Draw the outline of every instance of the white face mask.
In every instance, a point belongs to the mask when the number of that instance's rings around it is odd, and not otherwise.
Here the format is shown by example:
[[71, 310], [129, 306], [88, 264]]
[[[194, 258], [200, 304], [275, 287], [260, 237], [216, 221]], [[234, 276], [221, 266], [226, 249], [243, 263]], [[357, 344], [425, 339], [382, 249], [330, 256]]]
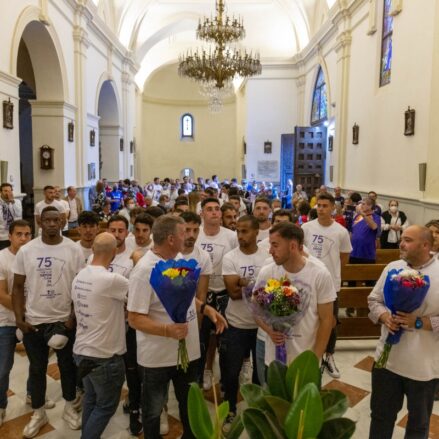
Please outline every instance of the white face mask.
[[398, 207], [396, 206], [390, 206], [389, 210], [390, 210], [391, 213], [396, 213], [398, 211]]

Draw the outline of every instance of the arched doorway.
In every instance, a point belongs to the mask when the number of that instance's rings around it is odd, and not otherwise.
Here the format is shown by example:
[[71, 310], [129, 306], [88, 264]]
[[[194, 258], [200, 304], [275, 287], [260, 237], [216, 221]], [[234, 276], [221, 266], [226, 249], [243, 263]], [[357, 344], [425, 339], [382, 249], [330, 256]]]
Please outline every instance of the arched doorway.
[[[74, 120], [74, 110], [65, 103], [65, 95], [62, 64], [52, 36], [54, 30], [47, 27], [39, 21], [28, 18], [33, 15], [30, 9], [17, 25], [14, 39], [13, 56], [16, 61], [12, 68], [17, 77], [21, 79], [18, 92], [19, 99], [19, 120], [20, 182], [16, 181], [17, 191], [19, 184], [22, 192], [27, 194], [23, 200], [23, 216], [33, 222], [33, 204], [42, 198], [42, 188], [48, 184], [56, 184], [65, 187], [66, 183], [65, 161], [69, 162], [71, 167], [74, 157], [74, 148], [72, 158], [65, 155], [64, 144], [67, 140], [66, 129], [68, 121]], [[54, 164], [53, 169], [45, 170], [40, 169], [40, 147], [44, 145], [50, 145], [54, 150]]]
[[109, 182], [114, 182], [124, 177], [122, 168], [123, 160], [123, 150], [128, 146], [123, 144], [123, 131], [120, 124], [118, 98], [117, 91], [114, 82], [108, 79], [103, 82], [99, 93], [98, 106], [99, 126], [99, 178], [107, 178]]

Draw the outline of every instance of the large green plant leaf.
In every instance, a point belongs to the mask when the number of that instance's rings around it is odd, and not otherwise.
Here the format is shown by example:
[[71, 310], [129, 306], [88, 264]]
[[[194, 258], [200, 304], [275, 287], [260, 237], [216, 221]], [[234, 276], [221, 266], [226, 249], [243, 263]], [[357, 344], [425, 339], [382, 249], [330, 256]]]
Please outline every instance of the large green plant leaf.
[[311, 438], [316, 437], [320, 431], [323, 421], [323, 406], [318, 388], [312, 381], [304, 386], [293, 403], [286, 417], [284, 426], [288, 439], [307, 438]]
[[265, 395], [265, 399], [270, 406], [280, 425], [284, 425], [285, 419], [288, 412], [290, 408], [291, 403], [288, 401], [275, 396], [269, 395]]
[[279, 397], [283, 399], [288, 400], [288, 393], [285, 379], [287, 371], [287, 367], [279, 361], [273, 361], [269, 366], [267, 372], [267, 381], [269, 390], [271, 395]]
[[355, 424], [352, 420], [345, 418], [338, 418], [336, 419], [332, 419], [324, 423], [318, 436], [318, 439], [348, 439], [352, 437], [355, 431]]
[[232, 423], [230, 430], [228, 433], [223, 433], [225, 439], [239, 439], [244, 429], [244, 425], [243, 424], [241, 415], [237, 415]]
[[273, 423], [268, 420], [267, 417], [262, 410], [255, 408], [247, 408], [242, 414], [242, 420], [246, 431], [251, 439], [284, 439], [284, 435], [279, 431], [276, 428]]
[[211, 439], [214, 431], [213, 425], [210, 416], [207, 406], [202, 393], [197, 383], [191, 383], [188, 398], [188, 411], [189, 423], [194, 436], [198, 439]]
[[325, 422], [331, 419], [340, 418], [347, 410], [349, 406], [348, 400], [345, 394], [340, 391], [336, 390], [323, 390], [320, 392], [323, 406], [323, 418]]
[[240, 391], [243, 398], [249, 407], [258, 408], [264, 410], [271, 410], [270, 406], [269, 406], [264, 397], [267, 393], [261, 386], [254, 384], [245, 384], [240, 387]]
[[214, 426], [214, 433], [213, 438], [217, 438], [221, 437], [223, 424], [229, 412], [229, 402], [227, 401], [223, 401], [216, 409], [216, 414]]
[[319, 389], [320, 385], [321, 377], [318, 359], [312, 351], [305, 351], [295, 358], [295, 359], [289, 366], [286, 375], [286, 386], [290, 400], [294, 402], [302, 388], [309, 383], [314, 383]]

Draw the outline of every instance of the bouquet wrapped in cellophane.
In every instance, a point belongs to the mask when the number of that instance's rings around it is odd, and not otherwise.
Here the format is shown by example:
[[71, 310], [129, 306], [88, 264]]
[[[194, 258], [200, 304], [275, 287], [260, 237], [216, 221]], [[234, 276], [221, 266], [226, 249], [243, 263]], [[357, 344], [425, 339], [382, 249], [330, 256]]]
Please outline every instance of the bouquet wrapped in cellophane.
[[[292, 283], [286, 276], [278, 279], [269, 278], [266, 282], [259, 285], [251, 285], [243, 289], [243, 297], [254, 314], [275, 330], [286, 335], [290, 334], [292, 329], [302, 318], [308, 307], [310, 297], [301, 286], [299, 282]], [[276, 345], [276, 359], [284, 364], [287, 364], [287, 354], [285, 342], [281, 345]]]
[[[430, 283], [429, 277], [413, 269], [391, 269], [387, 274], [383, 290], [385, 304], [393, 316], [398, 311], [407, 313], [411, 313], [421, 306], [429, 289]], [[383, 351], [375, 365], [376, 368], [385, 368], [393, 345], [398, 344], [405, 329], [400, 328], [393, 334], [389, 333], [386, 339]]]
[[[200, 274], [200, 269], [196, 260], [192, 259], [188, 260], [181, 259], [177, 260], [159, 261], [152, 270], [150, 278], [150, 282], [160, 301], [170, 317], [176, 323], [185, 323], [187, 320], [187, 312], [195, 296], [198, 281]], [[177, 368], [181, 367], [186, 373], [189, 362], [185, 338], [179, 341], [177, 357]]]

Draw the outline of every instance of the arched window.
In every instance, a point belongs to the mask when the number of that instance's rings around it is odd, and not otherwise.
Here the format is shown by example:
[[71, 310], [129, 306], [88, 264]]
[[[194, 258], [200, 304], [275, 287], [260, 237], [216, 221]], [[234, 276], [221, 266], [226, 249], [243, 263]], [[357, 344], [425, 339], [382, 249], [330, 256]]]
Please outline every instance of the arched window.
[[193, 116], [188, 113], [185, 114], [181, 116], [181, 138], [184, 139], [193, 139], [194, 135], [194, 123]]
[[314, 89], [312, 105], [311, 121], [311, 125], [316, 125], [322, 122], [327, 119], [327, 102], [326, 85], [324, 76], [322, 68], [320, 66], [318, 73]]
[[381, 55], [380, 78], [380, 87], [390, 83], [391, 77], [392, 46], [393, 24], [393, 18], [390, 14], [391, 9], [392, 5], [392, 0], [384, 0], [383, 18], [382, 37]]

